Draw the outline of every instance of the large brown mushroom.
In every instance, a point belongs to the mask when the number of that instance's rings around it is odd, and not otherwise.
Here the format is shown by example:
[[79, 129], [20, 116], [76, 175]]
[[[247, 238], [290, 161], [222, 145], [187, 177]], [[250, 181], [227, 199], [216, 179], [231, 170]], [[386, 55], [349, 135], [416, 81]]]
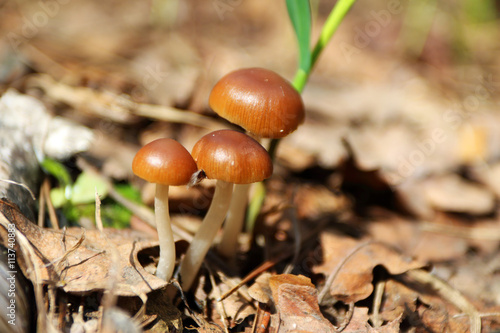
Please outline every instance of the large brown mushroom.
[[226, 215], [231, 199], [233, 184], [245, 184], [262, 181], [272, 174], [272, 162], [267, 152], [257, 141], [243, 133], [230, 130], [220, 130], [208, 134], [201, 138], [193, 147], [192, 155], [197, 164], [199, 170], [203, 170], [207, 178], [217, 180], [215, 191], [210, 207], [199, 229], [196, 233], [182, 262], [180, 270], [181, 284], [185, 291], [190, 288], [205, 257]]
[[[209, 105], [217, 114], [231, 122], [240, 126], [257, 138], [282, 138], [294, 131], [304, 120], [305, 113], [304, 106], [301, 96], [293, 86], [285, 79], [273, 71], [261, 68], [247, 68], [234, 71], [221, 78], [212, 90], [209, 99]], [[236, 252], [238, 235], [242, 229], [249, 187], [248, 183], [234, 186], [233, 197], [225, 223], [223, 236], [218, 248], [219, 253], [226, 257], [232, 257]]]
[[247, 68], [234, 71], [221, 78], [213, 88], [209, 97], [209, 105], [218, 115], [242, 127], [247, 131], [260, 138], [283, 138], [295, 130], [304, 120], [305, 114], [303, 102], [301, 96], [293, 86], [285, 79], [273, 71], [261, 68]]
[[160, 253], [156, 272], [156, 276], [165, 280], [169, 281], [172, 276], [175, 265], [175, 245], [172, 232], [169, 212], [168, 195], [170, 185], [176, 186], [188, 184], [192, 175], [197, 171], [197, 166], [190, 153], [179, 143], [173, 139], [163, 138], [149, 143], [142, 147], [135, 156], [132, 165], [133, 172], [139, 177], [151, 183], [156, 183], [155, 204], [155, 220], [158, 233]]

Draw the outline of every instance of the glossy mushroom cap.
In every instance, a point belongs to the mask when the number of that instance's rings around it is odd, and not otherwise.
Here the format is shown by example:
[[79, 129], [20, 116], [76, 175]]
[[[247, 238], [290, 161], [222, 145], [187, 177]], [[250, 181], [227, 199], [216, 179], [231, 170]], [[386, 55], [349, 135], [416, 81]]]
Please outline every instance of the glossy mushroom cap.
[[272, 162], [266, 150], [255, 140], [243, 133], [230, 130], [220, 130], [208, 134], [201, 138], [195, 145], [192, 152], [193, 157], [197, 164], [199, 169], [203, 170], [208, 178], [221, 180], [232, 183], [239, 184], [247, 184], [261, 181], [271, 176], [273, 168]]
[[218, 81], [212, 90], [209, 99], [210, 106], [217, 114], [231, 122], [260, 137], [269, 138], [282, 138], [295, 130], [304, 120], [305, 111], [301, 96], [289, 82], [274, 72], [266, 69], [258, 68], [249, 68], [235, 71], [228, 74]]
[[151, 183], [177, 186], [182, 185], [186, 185], [189, 181], [193, 173], [197, 172], [197, 167], [195, 162], [190, 153], [179, 143], [173, 139], [163, 138], [151, 142], [142, 147], [135, 156], [132, 165], [132, 169], [135, 175]]

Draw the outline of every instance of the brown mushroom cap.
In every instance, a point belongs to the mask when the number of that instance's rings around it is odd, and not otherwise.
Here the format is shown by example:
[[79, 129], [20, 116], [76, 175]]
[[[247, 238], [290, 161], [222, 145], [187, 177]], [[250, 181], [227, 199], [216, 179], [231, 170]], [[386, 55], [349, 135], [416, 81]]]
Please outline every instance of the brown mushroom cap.
[[135, 175], [152, 183], [177, 186], [181, 185], [185, 185], [189, 182], [190, 178], [197, 170], [196, 163], [188, 151], [179, 143], [173, 139], [163, 138], [151, 142], [142, 147], [135, 156], [132, 165], [132, 169]]
[[201, 138], [195, 145], [193, 149], [192, 154], [197, 164], [199, 169], [203, 170], [208, 178], [221, 180], [232, 183], [241, 184], [247, 184], [261, 181], [271, 176], [273, 168], [272, 162], [266, 150], [255, 140], [243, 133], [230, 130], [220, 130], [208, 134]]
[[228, 74], [219, 80], [212, 90], [209, 99], [210, 106], [217, 114], [231, 122], [260, 137], [271, 138], [282, 138], [295, 130], [304, 120], [305, 111], [301, 96], [289, 82], [274, 72], [266, 69], [258, 68], [249, 68], [235, 71]]

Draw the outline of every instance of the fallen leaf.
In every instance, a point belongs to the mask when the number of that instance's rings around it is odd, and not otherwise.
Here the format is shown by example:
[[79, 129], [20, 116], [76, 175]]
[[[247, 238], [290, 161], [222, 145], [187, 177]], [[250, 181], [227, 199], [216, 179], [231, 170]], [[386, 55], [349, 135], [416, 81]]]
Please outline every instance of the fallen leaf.
[[268, 272], [264, 272], [264, 273], [258, 276], [253, 284], [249, 287], [248, 292], [251, 297], [261, 303], [267, 304], [271, 300], [272, 292], [270, 286], [270, 279], [272, 275]]
[[372, 273], [375, 266], [380, 265], [384, 266], [391, 274], [401, 274], [411, 269], [420, 268], [425, 266], [421, 263], [406, 257], [391, 247], [383, 243], [372, 241], [361, 241], [325, 231], [320, 236], [323, 252], [324, 264], [312, 268], [315, 273], [324, 273], [327, 277], [333, 274], [337, 274], [330, 288], [330, 292], [336, 299], [341, 300], [346, 303], [355, 302], [366, 298], [372, 293], [373, 289], [372, 281], [373, 277]]
[[430, 205], [436, 209], [444, 211], [467, 213], [482, 215], [492, 212], [495, 204], [495, 199], [493, 194], [486, 188], [478, 184], [467, 181], [455, 174], [448, 174], [446, 175], [429, 178], [424, 182], [423, 192]]
[[[152, 254], [158, 244], [142, 238], [141, 234], [125, 230], [104, 229], [102, 233], [97, 230], [85, 230], [81, 228], [69, 228], [64, 231], [59, 231], [41, 228], [34, 224], [23, 216], [16, 207], [0, 201], [1, 223], [5, 229], [0, 228], [0, 238], [6, 243], [6, 235], [7, 224], [13, 223], [17, 230], [25, 236], [36, 251], [36, 256], [30, 259], [36, 267], [40, 268], [41, 274], [35, 283], [46, 284], [54, 284], [70, 293], [84, 294], [98, 290], [107, 290], [115, 282], [114, 293], [120, 296], [134, 296], [165, 287], [167, 283], [146, 271], [138, 257], [140, 252]], [[20, 267], [27, 277], [32, 276], [26, 272], [31, 269], [22, 258], [18, 258]], [[119, 253], [119, 263], [113, 262], [113, 253]], [[116, 269], [117, 273], [114, 277], [112, 272]]]
[[278, 332], [336, 332], [335, 328], [322, 314], [319, 308], [317, 290], [309, 278], [301, 275], [283, 274], [272, 276], [269, 281], [275, 306], [278, 313], [279, 323], [274, 323], [279, 327]]

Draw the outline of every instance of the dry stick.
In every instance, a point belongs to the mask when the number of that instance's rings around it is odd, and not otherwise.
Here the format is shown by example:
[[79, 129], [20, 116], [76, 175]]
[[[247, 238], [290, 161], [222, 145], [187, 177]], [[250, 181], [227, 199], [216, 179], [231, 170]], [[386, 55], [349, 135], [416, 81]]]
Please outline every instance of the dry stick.
[[337, 332], [342, 332], [348, 325], [353, 317], [354, 311], [355, 305], [354, 307], [354, 302], [349, 302], [348, 307], [349, 305], [349, 307], [344, 320], [339, 327], [337, 327], [333, 326], [336, 328]]
[[[49, 96], [53, 99], [77, 106], [85, 103], [87, 108], [92, 107], [95, 103], [89, 105], [88, 101], [96, 101], [101, 102], [99, 106], [105, 108], [108, 104], [112, 104], [115, 111], [124, 117], [131, 114], [135, 115], [168, 122], [188, 124], [213, 130], [224, 128], [232, 128], [232, 126], [203, 115], [187, 110], [183, 110], [172, 107], [159, 105], [136, 103], [126, 96], [113, 94], [108, 91], [101, 92], [87, 87], [73, 87], [56, 81], [47, 75], [39, 75], [30, 78], [28, 84], [34, 87], [41, 88]], [[88, 110], [100, 116], [107, 117], [96, 108]]]
[[415, 269], [406, 272], [405, 274], [414, 280], [422, 284], [430, 285], [441, 296], [466, 314], [470, 317], [470, 333], [481, 333], [481, 316], [475, 307], [457, 290], [452, 287], [444, 281], [424, 270], [420, 269]]
[[[266, 309], [261, 308], [261, 304], [259, 301], [258, 306], [258, 311], [252, 328], [252, 332], [257, 333], [264, 333], [268, 332], [268, 328], [270, 321], [270, 314], [268, 310], [267, 309], [267, 305], [265, 305]], [[258, 329], [257, 327], [258, 324]]]
[[61, 229], [59, 227], [59, 223], [55, 208], [50, 198], [50, 185], [48, 179], [46, 179], [42, 185], [43, 189], [43, 197], [45, 197], [49, 215], [50, 222], [53, 229], [57, 230]]
[[[236, 285], [235, 281], [234, 281], [225, 275], [224, 272], [220, 271], [216, 271], [217, 274], [220, 280], [226, 285], [231, 288], [234, 288]], [[255, 308], [256, 307], [252, 305], [254, 300], [248, 293], [248, 292], [242, 290], [241, 287], [243, 286], [240, 286], [237, 293], [253, 307]]]
[[489, 228], [454, 226], [443, 225], [439, 224], [426, 222], [422, 222], [420, 225], [421, 230], [429, 232], [440, 233], [450, 236], [458, 237], [467, 239], [490, 240], [496, 241], [500, 240], [500, 228], [496, 228], [492, 227]]
[[34, 201], [36, 201], [36, 197], [29, 187], [26, 185], [22, 183], [6, 179], [0, 179], [0, 181], [8, 183], [14, 185], [19, 186], [23, 188], [28, 191], [31, 197]]
[[47, 179], [45, 179], [40, 187], [39, 204], [38, 219], [38, 223], [37, 223], [39, 227], [43, 228], [44, 226], [45, 206], [45, 198], [46, 198], [45, 194], [43, 190]]
[[383, 323], [381, 318], [380, 317], [380, 309], [385, 288], [386, 282], [384, 281], [380, 281], [376, 284], [375, 289], [374, 299], [373, 306], [373, 312], [371, 318], [372, 323], [375, 328], [379, 328], [382, 324]]
[[222, 301], [233, 293], [246, 283], [259, 275], [272, 267], [281, 261], [285, 259], [291, 255], [286, 252], [274, 259], [268, 260], [255, 269], [251, 272], [235, 286], [228, 291], [220, 297], [217, 301]]

